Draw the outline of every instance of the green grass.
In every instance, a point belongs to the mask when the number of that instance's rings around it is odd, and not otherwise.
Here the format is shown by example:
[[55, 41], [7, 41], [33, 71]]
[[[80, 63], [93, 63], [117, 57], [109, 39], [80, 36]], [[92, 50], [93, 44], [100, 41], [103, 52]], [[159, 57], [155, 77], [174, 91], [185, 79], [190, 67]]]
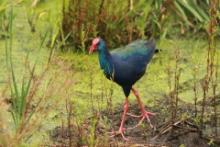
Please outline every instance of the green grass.
[[[111, 95], [111, 88], [113, 91], [112, 99], [113, 105], [114, 108], [120, 104], [121, 108], [125, 97], [121, 88], [114, 83], [106, 79], [99, 67], [97, 54], [90, 55], [70, 52], [62, 53], [56, 50], [49, 69], [42, 85], [39, 95], [45, 92], [46, 86], [52, 77], [54, 89], [52, 89], [54, 93], [46, 103], [50, 107], [48, 117], [42, 120], [41, 125], [29, 140], [33, 144], [39, 144], [43, 142], [50, 142], [48, 135], [48, 131], [61, 124], [62, 121], [66, 119], [65, 101], [68, 96], [70, 98], [74, 109], [74, 115], [81, 120], [86, 117], [89, 117], [92, 113], [91, 109], [104, 109], [108, 107], [107, 100]], [[183, 85], [184, 90], [179, 95], [182, 100], [193, 104], [193, 88], [192, 90], [193, 69], [198, 66], [198, 72], [197, 79], [201, 79], [205, 76], [206, 68], [207, 40], [189, 38], [189, 39], [178, 38], [171, 40], [168, 39], [157, 42], [159, 48], [163, 50], [158, 54], [155, 57], [149, 65], [146, 73], [142, 79], [135, 85], [139, 91], [143, 100], [146, 105], [153, 105], [155, 99], [162, 98], [169, 93], [168, 82], [167, 84], [168, 77], [166, 70], [169, 65], [170, 69], [173, 73], [175, 61], [174, 58], [176, 49], [180, 49], [180, 58], [179, 65], [182, 69], [180, 81], [180, 85]], [[21, 12], [26, 11], [25, 7], [19, 6], [14, 9], [15, 14], [16, 14], [13, 27], [13, 35], [14, 33], [12, 54], [15, 72], [15, 74], [18, 79], [18, 84], [27, 71], [24, 65], [27, 54], [29, 54], [29, 62], [33, 65], [37, 59], [38, 60], [36, 70], [37, 74], [40, 74], [44, 69], [47, 64], [50, 49], [45, 46], [39, 51], [39, 46], [46, 29], [49, 24], [43, 20], [38, 22], [35, 34], [30, 32], [30, 28], [27, 22], [27, 18], [26, 14]], [[5, 40], [0, 40], [0, 65], [1, 69], [0, 74], [0, 90], [4, 89], [7, 83], [8, 72], [7, 71], [5, 57]], [[4, 110], [5, 119], [9, 120], [10, 113]], [[199, 98], [202, 98], [202, 94], [200, 85], [198, 80]], [[66, 80], [71, 80], [74, 84], [64, 86]], [[135, 103], [135, 97], [131, 94], [130, 99], [131, 103]], [[217, 44], [218, 54], [219, 54], [220, 43]]]

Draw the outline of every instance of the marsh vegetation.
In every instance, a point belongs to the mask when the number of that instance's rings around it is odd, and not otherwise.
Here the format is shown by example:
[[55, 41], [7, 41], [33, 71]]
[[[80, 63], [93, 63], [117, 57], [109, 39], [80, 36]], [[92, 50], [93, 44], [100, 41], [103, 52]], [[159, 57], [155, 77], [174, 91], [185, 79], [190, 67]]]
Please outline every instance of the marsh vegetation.
[[[179, 146], [220, 146], [220, 92], [219, 88], [220, 78], [220, 67], [219, 63], [220, 47], [220, 4], [219, 0], [206, 0], [202, 1], [194, 0], [126, 0], [95, 0], [91, 1], [87, 0], [16, 0], [12, 1], [2, 0], [0, 4], [0, 105], [0, 146], [4, 147], [11, 146], [99, 146]], [[95, 36], [102, 36], [106, 41], [110, 49], [125, 45], [134, 40], [141, 38], [147, 39], [153, 36], [156, 40], [157, 46], [161, 50], [155, 55], [144, 76], [136, 85], [147, 108], [157, 113], [156, 117], [151, 119], [156, 128], [152, 130], [146, 122], [135, 131], [125, 132], [131, 141], [125, 142], [120, 137], [110, 138], [108, 132], [114, 129], [118, 129], [124, 96], [120, 87], [105, 78], [99, 66], [97, 54], [89, 55], [87, 50], [92, 40]], [[130, 96], [130, 107], [132, 112], [138, 113], [135, 98]], [[138, 122], [134, 119], [130, 119], [126, 121], [126, 127], [132, 127]]]

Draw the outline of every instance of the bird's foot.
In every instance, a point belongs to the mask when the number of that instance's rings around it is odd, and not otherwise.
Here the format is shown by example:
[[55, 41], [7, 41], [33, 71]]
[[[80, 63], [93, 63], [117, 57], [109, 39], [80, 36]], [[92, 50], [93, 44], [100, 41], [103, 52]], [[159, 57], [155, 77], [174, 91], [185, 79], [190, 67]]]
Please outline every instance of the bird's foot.
[[149, 123], [151, 128], [155, 128], [154, 127], [151, 122], [150, 117], [150, 116], [154, 116], [157, 114], [150, 112], [149, 112], [145, 110], [143, 110], [141, 115], [138, 117], [141, 117], [141, 119], [138, 123], [138, 124], [131, 128], [127, 128], [129, 129], [133, 129], [136, 128], [141, 125], [144, 120], [147, 119], [148, 123]]
[[111, 136], [109, 137], [114, 137], [120, 135], [121, 135], [124, 140], [126, 141], [130, 140], [129, 139], [125, 137], [124, 133], [126, 129], [122, 127], [120, 127], [118, 131], [116, 131], [110, 132]]
[[131, 117], [138, 118], [142, 117], [142, 115], [137, 115], [129, 113], [125, 114]]

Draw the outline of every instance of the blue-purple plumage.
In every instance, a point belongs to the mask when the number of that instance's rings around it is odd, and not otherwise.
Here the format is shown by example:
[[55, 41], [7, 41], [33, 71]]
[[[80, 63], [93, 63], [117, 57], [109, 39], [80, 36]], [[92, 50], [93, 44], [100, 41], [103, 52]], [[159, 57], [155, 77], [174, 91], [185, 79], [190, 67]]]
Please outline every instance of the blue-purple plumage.
[[149, 63], [153, 56], [155, 51], [155, 43], [153, 39], [148, 41], [142, 40], [138, 40], [131, 43], [124, 47], [116, 49], [110, 52], [107, 49], [104, 41], [101, 38], [99, 45], [98, 44], [99, 59], [100, 65], [104, 72], [107, 78], [112, 80], [118, 84], [122, 87], [126, 96], [128, 96], [132, 87], [135, 83], [137, 81], [144, 75], [148, 63]]

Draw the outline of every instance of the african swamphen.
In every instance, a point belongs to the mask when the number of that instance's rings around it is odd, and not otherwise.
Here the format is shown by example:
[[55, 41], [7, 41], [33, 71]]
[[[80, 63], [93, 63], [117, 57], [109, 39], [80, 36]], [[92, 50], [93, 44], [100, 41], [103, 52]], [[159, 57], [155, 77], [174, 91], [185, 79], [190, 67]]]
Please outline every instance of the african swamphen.
[[[153, 56], [155, 52], [155, 43], [153, 39], [148, 41], [142, 40], [138, 40], [133, 42], [122, 48], [119, 48], [110, 52], [109, 52], [107, 48], [104, 40], [98, 37], [93, 40], [90, 48], [88, 53], [91, 53], [98, 50], [99, 60], [100, 66], [104, 73], [107, 78], [115, 82], [122, 87], [123, 90], [126, 97], [124, 105], [124, 110], [119, 131], [115, 132], [113, 136], [120, 134], [122, 135], [123, 139], [127, 140], [124, 135], [125, 130], [124, 125], [126, 114], [135, 117], [140, 117], [141, 119], [137, 126], [142, 123], [142, 121], [146, 118], [152, 127], [149, 116], [156, 114], [146, 111], [143, 104], [137, 91], [133, 86], [144, 74], [147, 66]], [[128, 113], [128, 97], [131, 90], [136, 97], [141, 110], [141, 115], [139, 116], [133, 115]]]

